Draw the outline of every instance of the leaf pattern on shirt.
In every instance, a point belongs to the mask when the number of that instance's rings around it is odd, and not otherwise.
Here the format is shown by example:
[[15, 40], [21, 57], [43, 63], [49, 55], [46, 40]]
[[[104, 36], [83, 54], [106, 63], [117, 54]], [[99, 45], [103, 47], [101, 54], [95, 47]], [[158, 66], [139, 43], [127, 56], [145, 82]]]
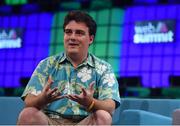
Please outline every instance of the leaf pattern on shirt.
[[60, 113], [65, 113], [66, 109], [67, 111], [67, 106], [60, 106], [62, 107], [56, 110]]
[[41, 93], [41, 91], [40, 90], [36, 90], [35, 86], [27, 86], [25, 90], [26, 92], [37, 96], [37, 95]]
[[57, 86], [59, 91], [61, 91], [59, 92], [63, 94], [64, 89], [65, 91], [65, 85], [68, 83], [64, 80], [60, 81], [59, 81]]
[[83, 87], [81, 83], [73, 83], [72, 85], [72, 89], [73, 88], [75, 92], [73, 93], [77, 94], [80, 94], [82, 92], [81, 87]]
[[106, 82], [109, 86], [113, 86], [114, 82], [115, 84], [115, 79], [114, 74], [110, 73], [112, 74], [106, 74], [103, 81], [104, 85]]
[[38, 70], [34, 72], [31, 78], [38, 78], [39, 84], [41, 84], [43, 87], [46, 83], [46, 81], [47, 77], [43, 75], [39, 72], [38, 71]]
[[102, 99], [106, 97], [112, 98], [113, 96], [112, 97], [112, 92], [113, 92], [111, 88], [100, 88], [99, 91], [100, 95], [101, 94], [100, 98]]
[[85, 67], [83, 68], [79, 71], [77, 75], [81, 80], [83, 82], [85, 82], [91, 79], [91, 76], [92, 70]]
[[77, 104], [72, 106], [72, 110], [76, 116], [77, 115], [81, 112], [80, 111], [79, 106]]
[[96, 69], [98, 74], [102, 75], [107, 69], [107, 66], [103, 64], [101, 64], [98, 62], [96, 62], [97, 69]]

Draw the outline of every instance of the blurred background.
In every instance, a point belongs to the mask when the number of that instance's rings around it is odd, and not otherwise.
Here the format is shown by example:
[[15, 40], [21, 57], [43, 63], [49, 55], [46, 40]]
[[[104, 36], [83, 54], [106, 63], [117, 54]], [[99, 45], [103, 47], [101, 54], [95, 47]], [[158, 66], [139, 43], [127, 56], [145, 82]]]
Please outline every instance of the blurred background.
[[24, 89], [30, 78], [32, 73], [40, 60], [63, 51], [63, 20], [68, 11], [73, 10], [86, 10], [97, 22], [98, 28], [94, 43], [90, 46], [90, 51], [100, 58], [104, 59], [111, 64], [118, 80], [121, 97], [155, 98], [180, 98], [180, 92], [178, 91], [180, 86], [180, 37], [178, 34], [180, 31], [180, 0], [0, 0], [0, 96], [21, 96]]

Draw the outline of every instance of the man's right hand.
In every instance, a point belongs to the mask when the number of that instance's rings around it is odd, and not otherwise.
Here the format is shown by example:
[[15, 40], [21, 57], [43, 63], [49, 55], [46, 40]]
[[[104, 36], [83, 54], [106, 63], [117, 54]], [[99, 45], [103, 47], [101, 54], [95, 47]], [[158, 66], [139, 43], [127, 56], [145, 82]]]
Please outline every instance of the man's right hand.
[[65, 96], [61, 96], [61, 93], [59, 92], [57, 87], [56, 87], [52, 89], [51, 88], [52, 83], [53, 85], [53, 81], [50, 75], [48, 79], [48, 80], [41, 94], [40, 94], [42, 99], [44, 99], [46, 103], [46, 104], [50, 103], [59, 99], [61, 99]]
[[45, 86], [40, 94], [36, 96], [37, 95], [29, 94], [27, 95], [25, 99], [26, 108], [27, 107], [35, 107], [39, 109], [41, 109], [47, 105], [48, 104], [52, 102], [63, 98], [67, 96], [63, 95], [61, 97], [61, 93], [59, 92], [57, 87], [56, 87], [52, 89], [51, 88], [52, 83], [53, 85], [53, 81], [50, 75], [47, 82], [45, 85]]

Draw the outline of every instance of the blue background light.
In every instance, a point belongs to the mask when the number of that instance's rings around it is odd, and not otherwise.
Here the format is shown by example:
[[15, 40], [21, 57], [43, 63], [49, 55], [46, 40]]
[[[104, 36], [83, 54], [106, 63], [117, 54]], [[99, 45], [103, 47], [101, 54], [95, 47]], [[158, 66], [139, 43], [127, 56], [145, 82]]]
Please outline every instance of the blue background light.
[[179, 31], [179, 17], [177, 16], [180, 10], [178, 5], [173, 5], [169, 6], [163, 6], [133, 7], [129, 7], [125, 12], [125, 27], [123, 36], [122, 55], [121, 76], [141, 76], [142, 78], [142, 82], [143, 86], [148, 87], [168, 87], [169, 85], [169, 76], [172, 75], [179, 75], [180, 70], [178, 65], [177, 65], [180, 60], [179, 57], [180, 57], [179, 52], [180, 45], [179, 42], [180, 40], [177, 34], [178, 32], [175, 33], [176, 35], [175, 42], [171, 43], [161, 44], [147, 44], [139, 45], [133, 44], [134, 26], [135, 22], [137, 21], [160, 20], [164, 20], [171, 19], [176, 20], [176, 31]]
[[20, 79], [23, 77], [30, 77], [35, 67], [41, 59], [45, 58], [48, 54], [50, 37], [50, 28], [52, 21], [52, 15], [48, 13], [40, 13], [42, 14], [37, 14], [14, 16], [1, 16], [0, 19], [2, 22], [0, 25], [1, 28], [12, 28], [19, 27], [24, 29], [24, 35], [22, 44], [22, 48], [16, 49], [1, 49], [0, 52], [1, 57], [0, 60], [0, 67], [1, 65], [0, 74], [0, 87], [17, 87], [21, 86], [20, 83]]

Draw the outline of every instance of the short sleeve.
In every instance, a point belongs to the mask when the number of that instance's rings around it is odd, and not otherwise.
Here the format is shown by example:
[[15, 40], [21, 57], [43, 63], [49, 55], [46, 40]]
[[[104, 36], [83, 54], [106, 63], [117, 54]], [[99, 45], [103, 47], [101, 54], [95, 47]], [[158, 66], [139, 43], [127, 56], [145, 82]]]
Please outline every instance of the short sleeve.
[[120, 99], [119, 90], [119, 86], [116, 78], [111, 66], [108, 64], [109, 65], [104, 65], [104, 70], [101, 76], [100, 82], [99, 85], [99, 95], [98, 93], [99, 99], [103, 100], [108, 99], [113, 99], [116, 103], [116, 109], [120, 104]]
[[40, 94], [47, 80], [48, 76], [48, 61], [46, 60], [42, 60], [38, 65], [34, 71], [24, 91], [21, 97], [23, 100], [27, 94], [31, 94], [36, 95]]

